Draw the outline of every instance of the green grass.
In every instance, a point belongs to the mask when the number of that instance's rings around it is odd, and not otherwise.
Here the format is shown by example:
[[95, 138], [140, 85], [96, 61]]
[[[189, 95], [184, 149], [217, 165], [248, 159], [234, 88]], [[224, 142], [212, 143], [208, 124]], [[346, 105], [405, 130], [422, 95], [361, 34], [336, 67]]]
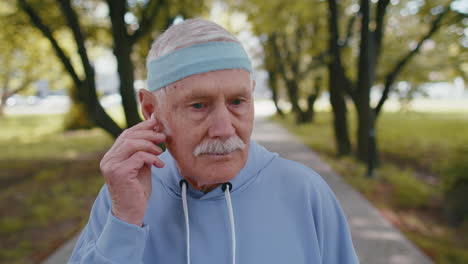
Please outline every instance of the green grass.
[[400, 113], [384, 113], [378, 124], [378, 139], [382, 144], [380, 148], [386, 155], [400, 159], [409, 161], [423, 168], [426, 168], [435, 173], [440, 173], [443, 168], [447, 166], [446, 160], [460, 148], [466, 148], [468, 145], [468, 114], [456, 113]]
[[[332, 123], [332, 114], [328, 112], [318, 112], [314, 124], [296, 125], [290, 114], [286, 118], [272, 117], [298, 137], [307, 145], [319, 153], [323, 159], [332, 166], [334, 170], [382, 210], [392, 212], [392, 222], [401, 229], [420, 247], [438, 263], [468, 263], [468, 227], [468, 223], [459, 227], [451, 226], [444, 213], [444, 178], [448, 172], [466, 173], [465, 168], [468, 163], [467, 149], [468, 145], [468, 113], [436, 113], [400, 112], [384, 113], [379, 118], [377, 126], [377, 137], [380, 156], [380, 165], [376, 172], [377, 177], [369, 179], [365, 176], [366, 166], [349, 157], [336, 159]], [[356, 121], [351, 112], [349, 118], [350, 124], [351, 140], [355, 146]]]
[[113, 142], [112, 138], [100, 129], [82, 130], [70, 132], [62, 132], [63, 120], [63, 115], [33, 115], [29, 116], [14, 116], [0, 118], [0, 210], [1, 214], [0, 225], [0, 263], [37, 263], [45, 257], [82, 228], [89, 214], [90, 207], [103, 183], [99, 170], [99, 162], [103, 154]]
[[0, 160], [17, 159], [23, 160], [42, 159], [59, 159], [68, 158], [72, 159], [83, 154], [101, 150], [112, 142], [110, 137], [101, 129], [81, 130], [62, 133], [63, 122], [62, 115], [32, 115], [30, 116], [15, 116], [0, 118]]

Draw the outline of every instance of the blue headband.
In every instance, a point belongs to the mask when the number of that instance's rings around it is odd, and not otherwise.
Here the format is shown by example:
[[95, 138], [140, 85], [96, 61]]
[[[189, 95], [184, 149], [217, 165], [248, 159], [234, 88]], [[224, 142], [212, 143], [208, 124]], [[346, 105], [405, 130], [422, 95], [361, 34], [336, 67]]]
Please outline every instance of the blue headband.
[[150, 91], [155, 91], [172, 83], [189, 76], [206, 72], [225, 69], [243, 69], [253, 73], [250, 59], [243, 48], [240, 43], [225, 41], [214, 41], [190, 46], [176, 50], [151, 61], [147, 64], [148, 76], [148, 87]]

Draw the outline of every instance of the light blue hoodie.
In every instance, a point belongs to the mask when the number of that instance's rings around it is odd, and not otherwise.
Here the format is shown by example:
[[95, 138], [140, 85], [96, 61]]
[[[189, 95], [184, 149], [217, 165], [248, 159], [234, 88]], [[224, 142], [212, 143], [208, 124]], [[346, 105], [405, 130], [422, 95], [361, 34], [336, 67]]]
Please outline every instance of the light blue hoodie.
[[[236, 263], [242, 264], [281, 263], [336, 264], [358, 263], [346, 221], [341, 208], [331, 190], [321, 177], [309, 168], [295, 162], [281, 158], [276, 153], [272, 153], [252, 141], [250, 147], [247, 164], [231, 182], [233, 187], [229, 197], [220, 186], [206, 194], [190, 187], [186, 190], [189, 228], [188, 233], [183, 206], [180, 182], [182, 178], [178, 171], [174, 160], [167, 151], [160, 156], [166, 165], [163, 169], [152, 168], [152, 190], [142, 228], [124, 222], [111, 215], [111, 203], [106, 185], [102, 188], [92, 209], [90, 218], [77, 243], [68, 263], [130, 263], [175, 264], [190, 263], [199, 264], [232, 263], [235, 251]], [[232, 228], [229, 208], [231, 199], [234, 226]], [[187, 260], [187, 248], [191, 256]], [[190, 237], [187, 244], [187, 233]]]

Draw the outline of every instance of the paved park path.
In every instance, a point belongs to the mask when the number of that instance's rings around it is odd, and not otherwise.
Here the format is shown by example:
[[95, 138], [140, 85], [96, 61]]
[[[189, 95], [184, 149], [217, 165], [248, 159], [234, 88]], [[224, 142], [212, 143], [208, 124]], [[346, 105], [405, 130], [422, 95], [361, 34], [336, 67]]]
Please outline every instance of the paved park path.
[[[346, 214], [351, 231], [354, 245], [361, 263], [364, 264], [421, 264], [432, 263], [429, 259], [386, 220], [382, 217], [376, 209], [364, 198], [347, 184], [326, 164], [321, 161], [316, 153], [310, 150], [296, 138], [291, 135], [283, 128], [276, 124], [269, 121], [262, 117], [256, 117], [256, 121], [253, 138], [259, 143], [271, 151], [276, 152], [286, 158], [297, 161], [310, 167], [320, 174], [330, 186], [339, 200]], [[76, 237], [67, 243], [42, 264], [59, 264], [66, 263], [76, 241]]]

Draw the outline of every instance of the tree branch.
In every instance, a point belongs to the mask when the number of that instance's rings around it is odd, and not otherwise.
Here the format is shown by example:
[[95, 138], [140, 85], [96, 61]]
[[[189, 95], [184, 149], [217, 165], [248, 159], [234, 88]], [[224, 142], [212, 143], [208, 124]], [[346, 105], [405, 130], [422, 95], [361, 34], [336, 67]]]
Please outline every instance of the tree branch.
[[[147, 34], [147, 33], [152, 27], [154, 23], [159, 8], [164, 5], [168, 5], [168, 3], [163, 0], [158, 0], [154, 1], [149, 1], [147, 5], [143, 9], [141, 17], [138, 24], [139, 24], [139, 28], [130, 36], [130, 41], [132, 44], [134, 43], [143, 36]], [[169, 18], [169, 14], [167, 14], [168, 16]]]
[[390, 0], [379, 0], [376, 7], [376, 27], [373, 35], [374, 39], [373, 39], [375, 47], [374, 51], [375, 51], [374, 57], [375, 59], [374, 65], [376, 68], [378, 60], [380, 56], [381, 48], [383, 37], [384, 29], [385, 25], [384, 24], [386, 12], [387, 7], [390, 2]]
[[[281, 56], [281, 52], [279, 48], [278, 44], [275, 40], [275, 46], [274, 46], [276, 50], [275, 52], [280, 60], [281, 61], [285, 60], [285, 63], [280, 63], [280, 68], [282, 72], [283, 77], [285, 81], [289, 79], [288, 77], [287, 79], [287, 71], [285, 65], [288, 65], [291, 72], [294, 72], [292, 68], [294, 64], [293, 58], [292, 57], [292, 53], [289, 47], [288, 43], [287, 38], [284, 33], [279, 36], [279, 37], [283, 47], [283, 52], [287, 54], [286, 55], [285, 57]], [[278, 39], [278, 34], [276, 34], [276, 39]]]
[[38, 15], [28, 3], [24, 0], [18, 0], [19, 6], [29, 17], [33, 25], [41, 31], [43, 35], [47, 38], [53, 47], [55, 52], [59, 58], [66, 70], [70, 75], [76, 86], [79, 87], [81, 86], [83, 81], [80, 79], [71, 63], [70, 59], [68, 57], [60, 46], [57, 41], [54, 37], [50, 29], [43, 23], [41, 19]]
[[339, 47], [344, 47], [348, 45], [351, 38], [352, 38], [353, 32], [353, 27], [355, 23], [357, 15], [353, 15], [348, 22], [347, 28], [347, 32], [346, 36], [344, 40], [339, 41]]
[[303, 29], [300, 25], [296, 30], [295, 35], [295, 41], [294, 39], [295, 44], [295, 48], [294, 52], [295, 56], [292, 66], [292, 69], [294, 76], [298, 76], [299, 75], [300, 63], [301, 60], [300, 60], [302, 53], [301, 41], [303, 33]]
[[377, 105], [374, 110], [377, 117], [380, 112], [384, 104], [387, 99], [392, 86], [395, 80], [404, 67], [410, 60], [414, 55], [416, 55], [425, 41], [430, 38], [437, 32], [441, 25], [441, 21], [444, 16], [449, 12], [450, 7], [446, 7], [444, 11], [439, 14], [433, 21], [431, 25], [430, 29], [419, 41], [416, 47], [408, 52], [405, 56], [403, 56], [390, 73], [386, 75], [385, 81], [384, 90], [380, 99]]
[[22, 82], [20, 86], [15, 89], [12, 89], [14, 90], [8, 92], [7, 97], [9, 97], [22, 91], [26, 89], [31, 82], [32, 80], [28, 78], [26, 79]]
[[2, 99], [3, 97], [8, 98], [10, 96], [9, 93], [9, 88], [12, 75], [10, 70], [7, 69], [7, 73], [5, 75], [5, 79], [3, 80], [1, 90], [4, 90], [1, 93]]
[[[94, 69], [90, 63], [85, 45], [85, 40], [81, 31], [77, 15], [74, 11], [71, 6], [70, 0], [56, 0], [60, 5], [60, 6], [69, 26], [72, 31], [78, 50], [83, 66], [86, 78], [89, 84], [94, 83]], [[94, 85], [90, 85], [90, 90], [94, 90]], [[91, 93], [96, 91], [90, 91]]]
[[271, 45], [274, 55], [277, 59], [277, 66], [279, 71], [281, 75], [285, 81], [288, 81], [287, 73], [286, 69], [284, 65], [286, 63], [282, 63], [281, 51], [278, 45], [278, 33], [273, 33], [271, 36]]
[[328, 51], [322, 51], [317, 55], [312, 57], [312, 59], [310, 63], [305, 67], [304, 71], [300, 72], [298, 75], [298, 79], [300, 80], [304, 79], [309, 72], [325, 65], [327, 61], [326, 60], [330, 54], [329, 53]]

